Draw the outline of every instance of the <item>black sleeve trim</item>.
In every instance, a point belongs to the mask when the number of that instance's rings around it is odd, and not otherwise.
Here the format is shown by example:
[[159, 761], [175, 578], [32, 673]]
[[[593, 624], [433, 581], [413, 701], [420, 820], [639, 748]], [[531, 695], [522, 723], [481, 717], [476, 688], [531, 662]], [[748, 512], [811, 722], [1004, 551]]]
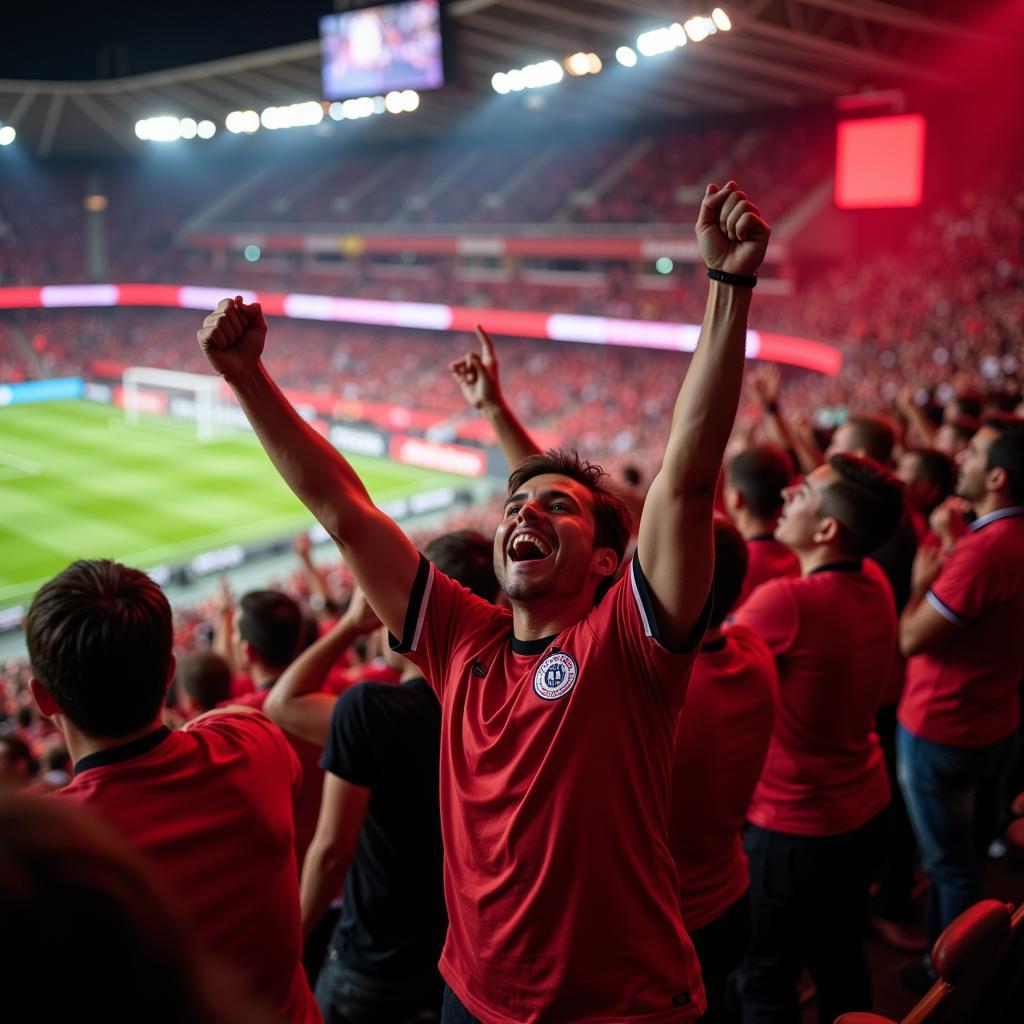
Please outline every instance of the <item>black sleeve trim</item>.
[[431, 564], [422, 553], [409, 599], [401, 641], [389, 632], [389, 645], [393, 651], [404, 654], [414, 651], [417, 645], [418, 635], [422, 617], [421, 612], [431, 574]]
[[704, 606], [689, 636], [681, 647], [674, 647], [666, 644], [662, 638], [648, 584], [642, 569], [637, 551], [633, 557], [630, 568], [630, 578], [632, 587], [644, 625], [646, 635], [651, 637], [670, 653], [684, 654], [692, 652], [699, 644], [709, 624], [713, 602], [713, 584], [709, 590]]

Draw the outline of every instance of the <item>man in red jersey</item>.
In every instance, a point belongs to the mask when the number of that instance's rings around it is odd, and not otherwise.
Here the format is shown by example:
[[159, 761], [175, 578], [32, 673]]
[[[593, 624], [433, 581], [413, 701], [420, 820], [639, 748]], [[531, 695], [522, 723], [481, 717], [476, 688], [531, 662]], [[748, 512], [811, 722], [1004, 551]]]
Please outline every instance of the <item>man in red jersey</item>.
[[266, 1001], [281, 1019], [296, 1024], [316, 1024], [321, 1018], [302, 971], [298, 881], [293, 848], [292, 795], [299, 782], [299, 764], [283, 735], [262, 712], [240, 708], [208, 712], [174, 733], [160, 723], [163, 701], [174, 674], [171, 611], [160, 588], [144, 573], [106, 560], [76, 562], [38, 590], [26, 617], [25, 632], [33, 673], [30, 687], [41, 713], [52, 719], [63, 734], [74, 765], [74, 778], [58, 795], [90, 806], [148, 856], [203, 945], [238, 974], [249, 993]]
[[346, 561], [379, 616], [434, 687], [442, 702], [441, 809], [449, 931], [440, 967], [448, 984], [443, 1020], [504, 1022], [693, 1021], [705, 1007], [698, 965], [680, 918], [675, 871], [666, 834], [676, 718], [706, 619], [713, 555], [711, 529], [716, 479], [738, 401], [751, 287], [767, 246], [769, 228], [734, 182], [706, 191], [695, 228], [712, 283], [700, 342], [680, 391], [661, 471], [650, 486], [632, 567], [610, 590], [630, 528], [620, 501], [604, 485], [599, 471], [568, 452], [529, 458], [512, 474], [506, 510], [495, 536], [495, 571], [512, 609], [496, 609], [433, 570], [394, 523], [373, 505], [361, 481], [343, 457], [292, 410], [260, 362], [267, 329], [259, 306], [226, 299], [206, 320], [198, 338], [212, 365], [226, 378], [278, 470], [337, 542]]
[[757, 586], [771, 578], [800, 576], [800, 563], [795, 553], [775, 538], [774, 534], [783, 503], [782, 492], [789, 485], [792, 469], [789, 457], [782, 449], [772, 445], [757, 445], [740, 452], [729, 461], [725, 476], [724, 496], [726, 509], [748, 545], [748, 566], [742, 590], [735, 604], [740, 607]]
[[785, 493], [786, 503], [775, 535], [799, 554], [803, 576], [764, 583], [736, 615], [736, 623], [753, 629], [773, 651], [779, 671], [779, 705], [766, 763], [751, 803], [745, 846], [750, 866], [754, 939], [739, 972], [744, 1024], [798, 1020], [797, 983], [804, 965], [809, 967], [817, 988], [820, 1022], [828, 1024], [845, 1011], [870, 1009], [870, 982], [863, 944], [869, 885], [880, 836], [881, 814], [890, 801], [889, 782], [873, 719], [895, 654], [896, 616], [892, 592], [879, 567], [863, 558], [886, 540], [901, 520], [903, 500], [901, 484], [877, 463], [851, 455], [836, 455]]
[[[231, 699], [225, 703], [262, 709], [278, 679], [293, 661], [311, 630], [296, 600], [278, 591], [262, 590], [246, 593], [241, 599], [233, 619], [232, 645], [236, 664], [252, 681], [253, 691]], [[302, 778], [294, 798], [296, 863], [300, 876], [305, 855], [316, 829], [323, 786], [324, 775], [319, 763], [322, 747], [286, 730], [286, 736], [299, 760]]]
[[772, 731], [777, 695], [777, 672], [771, 651], [750, 629], [739, 625], [723, 631], [722, 622], [732, 610], [743, 585], [747, 562], [747, 545], [737, 529], [723, 516], [714, 523], [715, 551], [713, 601], [709, 624], [694, 668], [677, 731], [669, 838], [678, 873], [681, 913], [699, 958], [708, 1005], [701, 1024], [713, 1024], [732, 1019], [726, 1008], [728, 982], [746, 950], [750, 936], [749, 872], [740, 837], [752, 794], [760, 776]]
[[[958, 495], [969, 502], [977, 518], [946, 555], [940, 546], [922, 546], [914, 564], [913, 593], [900, 621], [900, 646], [909, 658], [906, 687], [899, 707], [897, 741], [898, 773], [926, 873], [932, 881], [926, 923], [928, 947], [954, 917], [981, 897], [981, 855], [991, 835], [1006, 777], [1013, 760], [1020, 720], [1019, 686], [1024, 669], [1024, 420], [1011, 416], [988, 419], [959, 457]], [[930, 980], [920, 970], [906, 978], [913, 988]]]

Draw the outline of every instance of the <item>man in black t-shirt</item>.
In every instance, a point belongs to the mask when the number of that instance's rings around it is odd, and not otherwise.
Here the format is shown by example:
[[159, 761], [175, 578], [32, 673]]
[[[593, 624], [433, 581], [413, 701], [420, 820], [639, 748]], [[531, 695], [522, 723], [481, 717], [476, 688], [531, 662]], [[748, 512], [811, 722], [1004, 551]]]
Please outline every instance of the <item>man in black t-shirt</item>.
[[[447, 927], [442, 881], [442, 846], [439, 815], [440, 706], [432, 689], [412, 663], [387, 651], [403, 668], [399, 685], [363, 681], [336, 699], [316, 690], [348, 635], [364, 630], [371, 613], [351, 609], [339, 625], [298, 659], [279, 680], [267, 712], [284, 728], [325, 745], [321, 764], [326, 773], [320, 818], [302, 875], [302, 915], [305, 934], [315, 927], [344, 880], [342, 908], [314, 991], [326, 1024], [368, 1024], [383, 1021], [427, 1023], [439, 1016], [443, 985], [437, 966]], [[490, 542], [480, 534], [462, 531], [441, 536], [427, 546], [426, 556], [446, 574], [491, 602], [497, 591]]]

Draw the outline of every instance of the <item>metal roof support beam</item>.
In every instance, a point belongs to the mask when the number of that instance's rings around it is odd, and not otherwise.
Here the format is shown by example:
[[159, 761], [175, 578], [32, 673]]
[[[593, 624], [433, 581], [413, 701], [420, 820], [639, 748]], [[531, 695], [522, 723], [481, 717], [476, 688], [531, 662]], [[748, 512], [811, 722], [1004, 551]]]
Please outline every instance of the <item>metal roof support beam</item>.
[[126, 126], [113, 117], [93, 97], [71, 93], [68, 98], [76, 105], [100, 128], [104, 131], [117, 143], [128, 152], [134, 152], [134, 135], [130, 135], [131, 129], [126, 130]]
[[48, 107], [40, 137], [38, 149], [38, 155], [44, 157], [49, 156], [55, 139], [57, 127], [60, 119], [65, 99], [65, 93], [54, 93]]

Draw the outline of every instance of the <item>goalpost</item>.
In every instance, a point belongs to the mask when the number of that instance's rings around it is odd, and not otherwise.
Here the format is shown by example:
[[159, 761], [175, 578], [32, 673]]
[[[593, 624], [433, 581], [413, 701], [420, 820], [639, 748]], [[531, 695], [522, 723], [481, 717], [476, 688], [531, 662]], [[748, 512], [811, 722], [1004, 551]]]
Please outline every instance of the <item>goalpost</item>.
[[240, 409], [224, 400], [222, 380], [219, 376], [189, 373], [148, 367], [128, 367], [122, 373], [122, 402], [126, 423], [133, 425], [139, 422], [143, 413], [172, 416], [195, 422], [197, 439], [201, 442], [210, 442], [226, 435], [239, 426], [247, 426]]

